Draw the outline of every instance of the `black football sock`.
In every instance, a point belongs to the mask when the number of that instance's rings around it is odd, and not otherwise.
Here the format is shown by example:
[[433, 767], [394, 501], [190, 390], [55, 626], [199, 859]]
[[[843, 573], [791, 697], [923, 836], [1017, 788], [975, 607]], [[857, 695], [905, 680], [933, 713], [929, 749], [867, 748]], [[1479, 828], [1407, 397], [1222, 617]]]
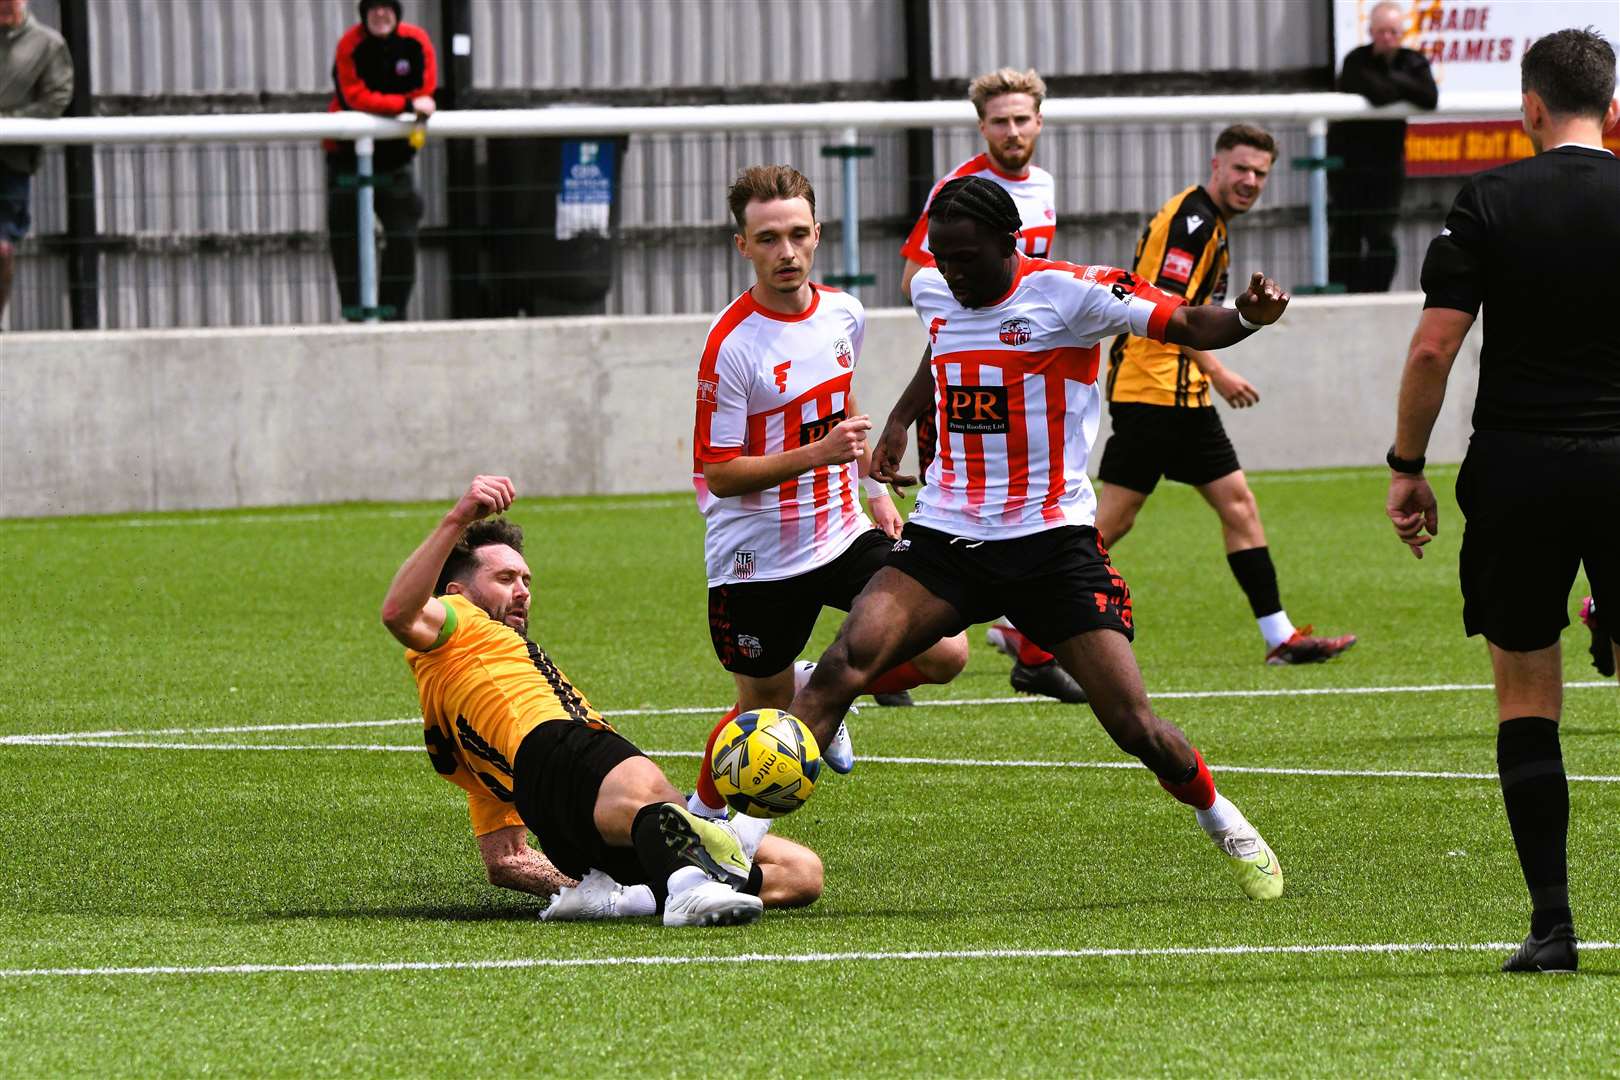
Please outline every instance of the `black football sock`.
[[745, 894], [756, 896], [760, 895], [762, 884], [762, 872], [758, 863], [753, 863], [750, 867], [748, 878], [746, 882], [738, 891]]
[[1276, 572], [1267, 547], [1263, 546], [1229, 553], [1227, 557], [1230, 569], [1248, 599], [1254, 616], [1258, 619], [1282, 611], [1282, 606]]
[[632, 844], [655, 896], [661, 900], [666, 892], [669, 875], [684, 866], [695, 865], [690, 859], [682, 855], [678, 846], [672, 846], [660, 826], [659, 815], [664, 803], [652, 803], [641, 808], [634, 818], [631, 831]]
[[1497, 761], [1506, 812], [1533, 909], [1531, 933], [1539, 938], [1558, 925], [1572, 922], [1567, 883], [1567, 837], [1569, 814], [1568, 782], [1562, 760], [1558, 724], [1549, 718], [1529, 716], [1511, 719], [1498, 725]]

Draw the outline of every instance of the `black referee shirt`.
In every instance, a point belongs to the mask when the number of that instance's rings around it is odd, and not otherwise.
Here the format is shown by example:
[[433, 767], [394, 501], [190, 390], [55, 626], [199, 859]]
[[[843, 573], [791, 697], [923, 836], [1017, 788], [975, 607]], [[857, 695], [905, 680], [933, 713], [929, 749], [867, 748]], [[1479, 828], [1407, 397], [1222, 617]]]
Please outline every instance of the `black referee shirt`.
[[1483, 346], [1473, 426], [1476, 431], [1509, 431], [1572, 435], [1620, 435], [1620, 189], [1620, 159], [1605, 151], [1567, 145], [1472, 177], [1457, 196], [1441, 233], [1430, 245], [1420, 277], [1427, 307], [1442, 307], [1477, 314], [1484, 305]]

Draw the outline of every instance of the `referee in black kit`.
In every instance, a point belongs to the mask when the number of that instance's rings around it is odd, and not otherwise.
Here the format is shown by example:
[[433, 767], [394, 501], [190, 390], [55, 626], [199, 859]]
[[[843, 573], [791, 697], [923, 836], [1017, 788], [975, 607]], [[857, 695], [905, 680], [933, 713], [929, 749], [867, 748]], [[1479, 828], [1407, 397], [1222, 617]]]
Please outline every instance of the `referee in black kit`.
[[1421, 269], [1426, 303], [1404, 367], [1386, 510], [1400, 538], [1419, 557], [1438, 530], [1436, 497], [1423, 474], [1424, 454], [1457, 350], [1483, 304], [1487, 313], [1472, 436], [1455, 492], [1466, 522], [1459, 559], [1466, 632], [1488, 641], [1498, 705], [1497, 761], [1506, 812], [1533, 908], [1529, 937], [1503, 965], [1503, 971], [1574, 971], [1578, 953], [1567, 885], [1568, 786], [1558, 741], [1563, 679], [1559, 642], [1578, 565], [1584, 564], [1599, 609], [1620, 610], [1620, 337], [1612, 324], [1620, 293], [1620, 161], [1602, 148], [1602, 133], [1617, 123], [1615, 52], [1594, 31], [1568, 29], [1538, 39], [1521, 59], [1522, 119], [1537, 156], [1474, 176], [1459, 194]]

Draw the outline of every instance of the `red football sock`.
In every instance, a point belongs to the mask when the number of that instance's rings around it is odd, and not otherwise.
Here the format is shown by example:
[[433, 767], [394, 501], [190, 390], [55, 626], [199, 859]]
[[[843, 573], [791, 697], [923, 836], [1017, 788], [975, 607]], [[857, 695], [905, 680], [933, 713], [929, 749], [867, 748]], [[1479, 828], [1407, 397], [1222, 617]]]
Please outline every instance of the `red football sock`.
[[713, 782], [711, 770], [711, 760], [714, 743], [722, 730], [729, 722], [741, 713], [739, 702], [721, 717], [709, 734], [701, 761], [696, 790], [699, 797], [707, 807], [717, 810], [723, 809], [726, 804]]
[[869, 685], [865, 688], [864, 693], [871, 694], [892, 694], [919, 686], [929, 682], [913, 662], [908, 661], [899, 665], [880, 675]]
[[1000, 627], [1003, 634], [1015, 645], [1018, 662], [1027, 666], [1034, 667], [1042, 666], [1053, 661], [1055, 657], [1041, 648], [1015, 627], [1008, 625]]
[[1216, 791], [1213, 779], [1200, 753], [1194, 748], [1196, 771], [1193, 776], [1184, 782], [1172, 783], [1160, 777], [1159, 783], [1177, 800], [1198, 810], [1207, 810], [1215, 803]]

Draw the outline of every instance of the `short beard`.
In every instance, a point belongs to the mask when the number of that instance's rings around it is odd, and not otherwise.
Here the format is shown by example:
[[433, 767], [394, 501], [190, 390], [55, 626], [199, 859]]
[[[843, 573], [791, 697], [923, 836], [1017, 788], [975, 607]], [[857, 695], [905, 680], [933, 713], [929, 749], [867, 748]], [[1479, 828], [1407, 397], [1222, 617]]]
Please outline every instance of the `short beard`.
[[987, 147], [989, 155], [996, 166], [1004, 172], [1013, 173], [1019, 172], [1028, 166], [1033, 157], [1034, 145], [1032, 144], [1020, 160], [1015, 163], [1008, 160], [1002, 156], [1003, 152], [996, 148]]

